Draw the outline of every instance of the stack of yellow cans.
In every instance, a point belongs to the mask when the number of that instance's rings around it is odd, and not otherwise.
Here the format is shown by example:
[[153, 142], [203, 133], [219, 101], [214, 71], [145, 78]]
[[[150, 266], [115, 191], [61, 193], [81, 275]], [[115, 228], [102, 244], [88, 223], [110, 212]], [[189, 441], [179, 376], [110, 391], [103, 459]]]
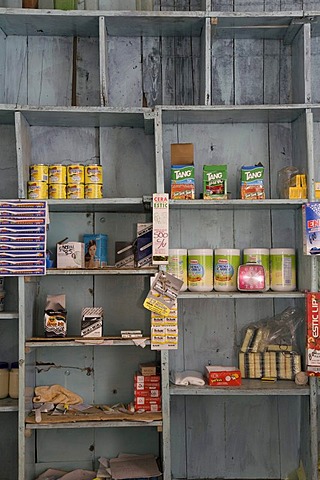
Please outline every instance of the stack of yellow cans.
[[30, 181], [28, 181], [28, 198], [33, 199], [96, 199], [103, 198], [103, 173], [102, 166], [95, 164], [85, 166], [81, 164], [71, 164], [67, 165], [57, 164], [51, 165], [35, 164], [30, 166]]
[[66, 166], [61, 164], [57, 164], [48, 166], [48, 199], [66, 199]]
[[93, 164], [95, 165], [87, 165], [85, 168], [85, 199], [103, 198], [103, 171], [101, 165]]
[[29, 199], [36, 199], [34, 200], [43, 199], [48, 199], [48, 166], [43, 164], [36, 164], [30, 166], [29, 173], [30, 171], [29, 177], [30, 179], [27, 184], [27, 195]]
[[84, 165], [80, 164], [71, 164], [67, 166], [67, 199], [84, 199]]

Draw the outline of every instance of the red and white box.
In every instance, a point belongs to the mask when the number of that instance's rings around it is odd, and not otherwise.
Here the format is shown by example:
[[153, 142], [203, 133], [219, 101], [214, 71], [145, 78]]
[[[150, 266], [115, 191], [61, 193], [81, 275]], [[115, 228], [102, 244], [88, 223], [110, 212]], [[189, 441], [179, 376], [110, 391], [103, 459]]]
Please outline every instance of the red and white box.
[[134, 390], [134, 394], [137, 398], [137, 396], [141, 397], [145, 397], [150, 399], [159, 398], [161, 397], [161, 390], [159, 389], [148, 389], [140, 390], [136, 389]]
[[213, 386], [240, 386], [242, 382], [241, 381], [241, 374], [240, 370], [235, 367], [215, 366], [206, 366], [206, 374], [208, 381], [208, 385]]
[[320, 292], [308, 292], [306, 295], [306, 309], [307, 331], [306, 354], [306, 370], [308, 375], [314, 376], [320, 376]]
[[161, 376], [159, 375], [151, 375], [145, 376], [137, 374], [135, 374], [134, 377], [134, 382], [143, 385], [147, 386], [148, 385], [152, 385], [156, 384], [160, 385], [161, 383]]

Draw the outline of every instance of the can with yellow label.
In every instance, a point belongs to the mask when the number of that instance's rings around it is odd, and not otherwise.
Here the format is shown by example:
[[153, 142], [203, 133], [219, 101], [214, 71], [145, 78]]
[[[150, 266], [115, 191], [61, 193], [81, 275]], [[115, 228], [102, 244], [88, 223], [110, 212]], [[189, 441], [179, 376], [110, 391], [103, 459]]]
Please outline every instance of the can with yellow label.
[[66, 199], [66, 184], [49, 184], [48, 189], [48, 193], [49, 199]]
[[85, 197], [86, 199], [90, 199], [103, 198], [103, 186], [100, 184], [92, 183], [90, 184], [86, 184], [85, 187]]
[[67, 199], [83, 199], [84, 197], [84, 184], [80, 184], [74, 183], [72, 184], [67, 184]]
[[95, 164], [93, 165], [87, 165], [85, 168], [85, 183], [87, 184], [94, 183], [99, 184], [103, 184], [103, 170], [101, 165]]
[[67, 183], [70, 184], [84, 184], [84, 165], [78, 164], [71, 164], [67, 166]]
[[48, 183], [48, 165], [42, 164], [32, 164], [34, 165], [30, 165], [29, 172], [30, 170], [30, 181], [35, 182], [40, 181]]
[[45, 182], [41, 181], [37, 181], [33, 182], [34, 181], [28, 181], [27, 186], [27, 194], [29, 199], [47, 199], [48, 197], [48, 184]]
[[66, 166], [64, 165], [60, 165], [56, 164], [58, 165], [50, 165], [48, 170], [49, 184], [65, 184], [66, 182]]

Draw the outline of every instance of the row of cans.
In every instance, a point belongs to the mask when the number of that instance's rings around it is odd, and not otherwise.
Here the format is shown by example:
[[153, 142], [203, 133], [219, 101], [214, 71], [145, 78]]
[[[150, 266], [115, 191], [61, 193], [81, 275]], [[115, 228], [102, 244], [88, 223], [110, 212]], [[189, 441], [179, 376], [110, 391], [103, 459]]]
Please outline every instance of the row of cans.
[[74, 183], [70, 184], [64, 184], [60, 183], [49, 184], [43, 181], [29, 181], [27, 191], [29, 199], [39, 200], [42, 199], [90, 199], [98, 199], [103, 198], [103, 185], [95, 183], [81, 184]]
[[30, 166], [30, 182], [42, 182], [52, 184], [103, 184], [103, 173], [102, 166], [97, 164], [86, 165], [78, 164], [63, 165], [58, 164], [54, 165], [36, 164]]

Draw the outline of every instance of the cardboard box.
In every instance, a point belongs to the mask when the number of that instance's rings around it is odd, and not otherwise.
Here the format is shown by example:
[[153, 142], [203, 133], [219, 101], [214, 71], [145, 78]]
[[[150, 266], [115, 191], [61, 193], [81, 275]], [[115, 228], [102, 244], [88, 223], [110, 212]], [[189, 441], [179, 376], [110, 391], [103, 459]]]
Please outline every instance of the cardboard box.
[[107, 253], [108, 249], [108, 236], [103, 234], [84, 234], [83, 238], [85, 246], [85, 268], [102, 268], [107, 266], [108, 262], [108, 257]]
[[206, 366], [206, 374], [208, 381], [209, 386], [241, 386], [241, 374], [240, 370], [235, 367], [215, 366]]
[[135, 266], [138, 267], [148, 266], [152, 265], [152, 223], [137, 223], [137, 236], [135, 244]]
[[66, 304], [66, 298], [64, 294], [59, 295], [48, 295], [47, 298], [46, 305], [44, 313], [44, 329], [45, 337], [50, 338], [56, 338], [65, 337], [67, 333], [67, 320], [66, 318], [67, 312], [65, 308]]
[[132, 242], [115, 241], [115, 267], [120, 268], [133, 268], [135, 264], [134, 263], [134, 246]]
[[84, 243], [80, 242], [64, 242], [57, 244], [57, 268], [66, 269], [79, 269], [84, 268], [85, 264], [84, 259]]
[[303, 231], [303, 253], [307, 255], [313, 255], [320, 254], [320, 202], [310, 202], [302, 205], [302, 209]]
[[82, 309], [81, 330], [81, 337], [101, 337], [103, 328], [103, 307], [86, 307]]
[[139, 364], [139, 372], [144, 376], [149, 376], [156, 375], [160, 373], [160, 364], [157, 362], [151, 362], [147, 363], [143, 363]]
[[308, 292], [306, 295], [306, 306], [307, 328], [306, 357], [306, 370], [309, 375], [313, 375], [320, 376], [320, 292]]
[[[135, 383], [139, 383], [142, 385], [152, 385], [156, 384], [160, 385], [161, 380], [161, 376], [159, 375], [151, 375], [147, 376], [139, 375], [137, 372], [134, 376], [134, 381]], [[144, 388], [146, 387], [141, 387]]]
[[265, 199], [264, 178], [264, 168], [262, 164], [258, 164], [253, 166], [245, 166], [241, 167], [241, 174], [240, 195], [241, 199], [252, 200], [258, 200]]
[[195, 199], [195, 185], [194, 162], [194, 145], [191, 143], [186, 143], [184, 144], [171, 144], [171, 199], [177, 200], [186, 199], [190, 200]]
[[157, 388], [152, 388], [154, 389], [148, 388], [150, 389], [142, 389], [144, 390], [139, 389], [135, 389], [134, 392], [135, 397], [143, 397], [151, 399], [161, 398], [161, 389]]
[[203, 165], [203, 199], [208, 200], [223, 199], [227, 199], [227, 165]]

